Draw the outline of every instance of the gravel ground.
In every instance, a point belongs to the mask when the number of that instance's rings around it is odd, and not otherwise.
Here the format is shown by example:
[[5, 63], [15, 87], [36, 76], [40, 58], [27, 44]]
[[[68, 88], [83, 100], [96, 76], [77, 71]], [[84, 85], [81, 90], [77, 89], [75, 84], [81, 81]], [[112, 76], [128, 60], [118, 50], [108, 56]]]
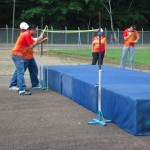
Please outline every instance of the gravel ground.
[[[91, 126], [87, 124], [95, 115], [90, 111], [86, 109], [69, 99], [53, 91], [49, 90], [47, 91], [35, 90], [29, 89], [34, 93], [30, 96], [21, 96], [16, 92], [9, 91], [8, 87], [10, 79], [14, 70], [14, 65], [10, 57], [10, 52], [8, 49], [0, 50], [0, 117], [0, 150], [150, 150], [150, 136], [138, 136], [136, 137], [129, 134], [115, 125], [116, 124], [111, 123], [104, 127], [97, 125]], [[85, 63], [83, 62], [73, 61], [69, 58], [62, 58], [54, 56], [48, 57], [45, 55], [43, 59], [43, 64], [54, 65], [76, 64]], [[36, 53], [36, 59], [39, 65], [41, 62], [40, 55]], [[27, 72], [26, 75], [27, 83], [29, 86], [29, 77]]]

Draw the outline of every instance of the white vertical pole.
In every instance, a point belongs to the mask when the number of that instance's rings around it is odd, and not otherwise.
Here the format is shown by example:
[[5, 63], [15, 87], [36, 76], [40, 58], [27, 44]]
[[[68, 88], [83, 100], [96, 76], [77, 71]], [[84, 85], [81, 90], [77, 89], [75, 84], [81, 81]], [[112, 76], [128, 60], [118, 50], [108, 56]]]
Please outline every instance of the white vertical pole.
[[[43, 83], [43, 43], [41, 43], [41, 76], [40, 83], [42, 81]], [[43, 16], [41, 18], [41, 30], [43, 30]], [[44, 32], [45, 31], [43, 31], [43, 32]], [[43, 85], [42, 84], [42, 86], [43, 86]]]
[[[78, 45], [81, 45], [81, 41], [80, 32], [78, 34]], [[78, 29], [79, 30], [80, 30], [79, 26]]]
[[6, 24], [6, 42], [8, 45], [8, 26]]
[[107, 28], [105, 28], [105, 37], [107, 37]]
[[66, 30], [65, 35], [65, 46], [67, 43], [67, 27], [65, 27], [65, 32]]
[[[39, 35], [39, 29], [37, 25], [37, 38]], [[38, 46], [38, 53], [39, 51], [39, 44]]]
[[143, 35], [144, 36], [143, 32], [144, 34], [144, 31], [142, 27], [142, 47], [143, 45], [143, 37], [144, 39]]
[[[53, 32], [51, 32], [51, 46], [53, 43]], [[53, 31], [53, 26], [51, 26], [51, 30]]]
[[103, 114], [102, 111], [102, 104], [101, 106], [102, 100], [102, 93], [101, 88], [102, 84], [101, 82], [102, 76], [101, 61], [101, 33], [102, 35], [101, 30], [101, 15], [99, 11], [99, 29], [98, 33], [99, 37], [99, 64], [98, 79], [98, 117], [93, 119], [93, 121], [88, 123], [89, 124], [101, 124], [99, 125], [105, 126], [107, 122], [111, 122], [111, 120], [104, 120]]
[[119, 34], [119, 28], [117, 28], [118, 36], [118, 46], [120, 42], [119, 37], [120, 39]]

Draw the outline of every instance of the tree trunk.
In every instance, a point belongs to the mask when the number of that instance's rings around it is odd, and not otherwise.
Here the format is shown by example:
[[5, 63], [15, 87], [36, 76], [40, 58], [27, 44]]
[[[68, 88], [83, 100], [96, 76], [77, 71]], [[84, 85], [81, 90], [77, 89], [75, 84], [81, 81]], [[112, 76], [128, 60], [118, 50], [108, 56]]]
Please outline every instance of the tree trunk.
[[112, 13], [111, 4], [111, 0], [106, 1], [108, 2], [109, 6], [109, 10], [108, 10], [110, 18], [111, 30], [112, 30], [115, 42], [116, 43], [118, 43], [116, 33], [114, 30], [113, 21]]

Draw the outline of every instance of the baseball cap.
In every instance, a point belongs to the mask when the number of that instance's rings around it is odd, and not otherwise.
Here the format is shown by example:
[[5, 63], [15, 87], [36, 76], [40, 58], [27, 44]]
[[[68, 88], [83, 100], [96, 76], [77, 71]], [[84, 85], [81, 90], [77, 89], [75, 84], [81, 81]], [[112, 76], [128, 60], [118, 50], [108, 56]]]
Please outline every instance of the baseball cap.
[[136, 25], [131, 25], [131, 27], [135, 30], [136, 29]]
[[20, 29], [26, 30], [30, 27], [29, 26], [26, 22], [22, 22], [20, 25]]

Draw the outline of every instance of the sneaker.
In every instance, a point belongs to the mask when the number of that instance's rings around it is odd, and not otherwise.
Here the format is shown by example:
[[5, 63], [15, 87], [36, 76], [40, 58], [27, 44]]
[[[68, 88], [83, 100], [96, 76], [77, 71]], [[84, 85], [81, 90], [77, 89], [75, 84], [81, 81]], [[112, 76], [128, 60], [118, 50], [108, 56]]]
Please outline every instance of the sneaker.
[[27, 90], [22, 90], [24, 91], [19, 91], [19, 95], [31, 95], [32, 93]]
[[34, 89], [40, 89], [45, 90], [47, 88], [44, 86], [38, 85], [34, 87], [31, 88]]
[[19, 91], [19, 88], [17, 86], [13, 86], [8, 89], [11, 91]]

